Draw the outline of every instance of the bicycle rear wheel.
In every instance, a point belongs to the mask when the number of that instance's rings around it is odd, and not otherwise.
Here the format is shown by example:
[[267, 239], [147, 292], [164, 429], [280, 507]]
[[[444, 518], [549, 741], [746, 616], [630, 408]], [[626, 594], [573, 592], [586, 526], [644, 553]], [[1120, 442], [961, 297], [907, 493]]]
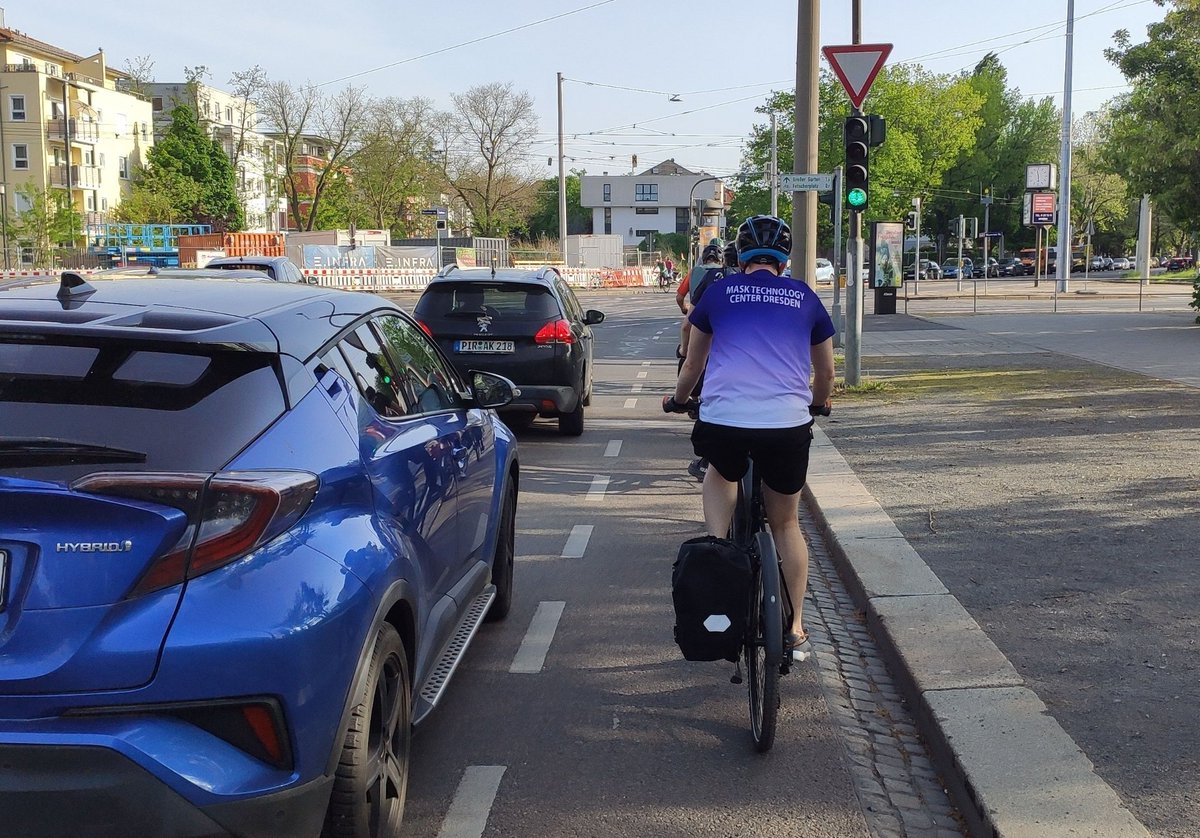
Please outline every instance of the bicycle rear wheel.
[[747, 634], [746, 652], [749, 681], [749, 704], [752, 735], [756, 750], [761, 753], [771, 750], [774, 741], [780, 704], [779, 687], [780, 671], [783, 655], [783, 622], [780, 577], [774, 543], [769, 533], [761, 531], [755, 534], [755, 545], [758, 558], [750, 606], [750, 629]]

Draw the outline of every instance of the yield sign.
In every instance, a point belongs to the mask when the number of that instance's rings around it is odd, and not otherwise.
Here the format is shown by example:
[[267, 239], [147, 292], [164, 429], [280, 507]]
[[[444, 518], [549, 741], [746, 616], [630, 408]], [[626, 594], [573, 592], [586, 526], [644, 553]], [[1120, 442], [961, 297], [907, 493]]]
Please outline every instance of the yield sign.
[[856, 44], [852, 45], [826, 46], [822, 50], [855, 108], [860, 108], [870, 88], [892, 49], [893, 44]]

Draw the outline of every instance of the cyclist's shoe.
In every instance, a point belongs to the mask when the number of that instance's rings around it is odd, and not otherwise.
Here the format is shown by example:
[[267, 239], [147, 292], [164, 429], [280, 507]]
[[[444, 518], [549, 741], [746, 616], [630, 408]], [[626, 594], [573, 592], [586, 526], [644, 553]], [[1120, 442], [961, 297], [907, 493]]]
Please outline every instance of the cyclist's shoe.
[[705, 477], [708, 466], [708, 462], [703, 458], [696, 458], [690, 462], [687, 470], [689, 474], [702, 483]]
[[807, 634], [799, 635], [788, 633], [785, 639], [787, 648], [794, 662], [806, 662], [812, 655], [812, 648], [811, 643]]

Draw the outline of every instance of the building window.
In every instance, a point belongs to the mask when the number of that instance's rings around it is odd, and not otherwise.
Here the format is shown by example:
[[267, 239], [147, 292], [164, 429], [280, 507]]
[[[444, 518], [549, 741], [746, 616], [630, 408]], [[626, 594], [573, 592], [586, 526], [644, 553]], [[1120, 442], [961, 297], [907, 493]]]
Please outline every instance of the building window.
[[24, 95], [10, 95], [10, 118], [14, 121], [26, 121], [26, 101]]
[[152, 111], [157, 112], [163, 111], [164, 107], [163, 97], [157, 96], [152, 98], [151, 102], [152, 104]]
[[108, 201], [106, 197], [101, 199], [101, 211], [108, 211]]
[[129, 179], [129, 170], [128, 157], [122, 156], [118, 158], [119, 177], [123, 179]]
[[604, 232], [607, 236], [612, 234], [612, 209], [609, 207], [604, 207]]
[[94, 166], [94, 151], [91, 149], [86, 149], [83, 153], [83, 164], [86, 166]]
[[648, 215], [656, 215], [660, 212], [658, 207], [635, 207], [635, 213], [641, 215], [643, 214]]
[[675, 232], [685, 234], [689, 233], [690, 227], [690, 222], [689, 209], [685, 207], [676, 207], [676, 225]]
[[95, 203], [95, 193], [90, 191], [85, 193], [85, 211], [95, 211], [96, 206]]
[[227, 106], [225, 109], [225, 118], [226, 122], [232, 124], [233, 120], [233, 111], [232, 107]]
[[635, 201], [640, 202], [658, 202], [658, 184], [650, 183], [652, 184], [635, 184]]
[[605, 183], [603, 186], [603, 202], [611, 202], [611, 184]]
[[29, 170], [28, 144], [15, 144], [12, 146], [13, 156], [13, 170]]

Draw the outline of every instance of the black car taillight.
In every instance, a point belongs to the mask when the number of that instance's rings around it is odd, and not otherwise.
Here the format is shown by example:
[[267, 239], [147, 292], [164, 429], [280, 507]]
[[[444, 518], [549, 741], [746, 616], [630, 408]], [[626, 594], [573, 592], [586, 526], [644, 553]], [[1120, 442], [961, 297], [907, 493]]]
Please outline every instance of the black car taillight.
[[282, 709], [275, 698], [246, 698], [186, 703], [83, 708], [67, 711], [67, 716], [112, 716], [116, 715], [169, 716], [195, 726], [258, 759], [277, 768], [288, 770], [294, 765]]
[[74, 491], [122, 497], [175, 507], [187, 514], [188, 524], [177, 543], [149, 567], [128, 594], [132, 598], [202, 575], [244, 556], [294, 525], [308, 508], [320, 484], [316, 476], [306, 472], [264, 471], [260, 472], [222, 472], [214, 475], [135, 473], [103, 473], [86, 476], [71, 485]]

